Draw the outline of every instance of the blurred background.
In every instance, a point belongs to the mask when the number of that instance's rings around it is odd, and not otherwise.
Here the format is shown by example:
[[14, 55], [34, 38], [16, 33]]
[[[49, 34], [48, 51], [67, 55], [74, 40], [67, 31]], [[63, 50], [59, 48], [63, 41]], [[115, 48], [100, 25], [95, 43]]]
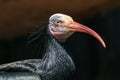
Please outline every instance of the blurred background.
[[74, 80], [120, 80], [120, 27], [120, 0], [0, 0], [0, 64], [16, 61], [26, 59], [35, 58], [39, 58], [39, 54], [31, 47], [28, 46], [27, 41], [27, 37], [34, 29], [38, 28], [38, 25], [40, 25], [45, 22], [47, 23], [50, 16], [55, 13], [63, 13], [72, 16], [74, 20], [88, 26], [100, 34], [105, 41], [108, 47], [104, 49], [100, 43], [97, 40], [90, 36], [83, 33], [76, 33], [69, 38], [66, 43], [69, 47], [73, 56], [76, 65], [77, 71]]

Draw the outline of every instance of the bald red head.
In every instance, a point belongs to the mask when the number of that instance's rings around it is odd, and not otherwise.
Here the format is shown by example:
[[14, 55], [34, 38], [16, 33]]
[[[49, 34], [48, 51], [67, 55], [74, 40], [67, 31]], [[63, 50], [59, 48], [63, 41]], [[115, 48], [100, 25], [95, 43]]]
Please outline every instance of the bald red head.
[[105, 47], [106, 47], [105, 43], [102, 38], [101, 38], [99, 34], [98, 34], [93, 30], [89, 28], [88, 27], [74, 21], [70, 16], [63, 14], [55, 14], [51, 16], [49, 20], [49, 29], [51, 33], [58, 41], [63, 42], [70, 36], [75, 32], [83, 32], [89, 34], [99, 40], [101, 44]]

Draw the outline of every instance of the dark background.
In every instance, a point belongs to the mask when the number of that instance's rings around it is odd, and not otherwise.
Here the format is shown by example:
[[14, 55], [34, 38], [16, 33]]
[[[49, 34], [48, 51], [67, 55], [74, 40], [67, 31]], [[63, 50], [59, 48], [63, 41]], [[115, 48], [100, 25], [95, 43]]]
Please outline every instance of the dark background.
[[38, 28], [35, 26], [44, 22], [48, 22], [48, 19], [50, 15], [58, 12], [67, 14], [73, 17], [76, 21], [88, 26], [100, 34], [106, 43], [107, 47], [103, 48], [102, 46], [97, 40], [90, 36], [83, 33], [76, 33], [69, 38], [66, 43], [71, 50], [77, 69], [75, 80], [120, 80], [120, 50], [119, 48], [120, 44], [120, 6], [119, 8], [120, 1], [118, 0], [93, 0], [91, 1], [87, 0], [81, 1], [83, 0], [79, 0], [73, 1], [75, 0], [67, 1], [69, 0], [63, 1], [58, 1], [54, 0], [50, 1], [33, 0], [1, 0], [0, 3], [0, 64], [11, 62], [19, 60], [34, 58], [39, 58], [39, 55], [33, 48], [28, 46], [27, 41], [27, 37], [29, 34], [29, 32], [31, 32], [36, 28]]

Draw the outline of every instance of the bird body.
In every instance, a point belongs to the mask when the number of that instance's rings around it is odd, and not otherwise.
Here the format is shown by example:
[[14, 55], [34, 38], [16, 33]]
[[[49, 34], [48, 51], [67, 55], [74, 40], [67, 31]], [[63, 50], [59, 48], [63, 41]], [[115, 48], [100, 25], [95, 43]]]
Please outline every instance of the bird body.
[[89, 28], [75, 22], [73, 20], [71, 17], [63, 14], [58, 14], [58, 13], [53, 15], [49, 18], [49, 22], [48, 27], [40, 31], [35, 32], [28, 38], [32, 39], [30, 41], [30, 43], [36, 44], [36, 47], [38, 47], [41, 54], [42, 53], [43, 53], [43, 57], [40, 59], [31, 59], [19, 61], [11, 63], [0, 65], [0, 71], [5, 72], [25, 72], [31, 72], [39, 74], [41, 76], [42, 80], [72, 80], [72, 77], [75, 71], [75, 65], [70, 55], [66, 51], [62, 45], [59, 43], [61, 43], [65, 42], [68, 37], [69, 37], [76, 31], [82, 32], [89, 33], [98, 39], [103, 45], [105, 48], [105, 44], [101, 37], [94, 31]]
[[[19, 61], [14, 62], [6, 64], [0, 65], [0, 71], [3, 72], [3, 71], [6, 72], [31, 72], [39, 74], [41, 76], [42, 80], [71, 80], [71, 75], [72, 77], [75, 71], [75, 67], [74, 63], [69, 55], [65, 50], [54, 37], [50, 34], [49, 33], [47, 29], [45, 29], [43, 30], [37, 34], [34, 34], [34, 36], [36, 35], [35, 39], [36, 38], [38, 38], [35, 40], [37, 40], [41, 43], [42, 41], [43, 45], [39, 45], [39, 49], [44, 52], [40, 52], [45, 54], [43, 56], [42, 59], [31, 59]], [[46, 48], [42, 47], [45, 46]], [[37, 37], [38, 36], [39, 34], [39, 37]]]

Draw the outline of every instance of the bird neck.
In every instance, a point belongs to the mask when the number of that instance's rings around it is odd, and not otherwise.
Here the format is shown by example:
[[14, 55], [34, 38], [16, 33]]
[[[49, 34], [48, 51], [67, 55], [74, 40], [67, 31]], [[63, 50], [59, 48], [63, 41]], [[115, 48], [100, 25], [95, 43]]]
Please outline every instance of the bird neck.
[[72, 59], [66, 51], [63, 46], [62, 46], [63, 45], [65, 44], [63, 42], [62, 45], [56, 40], [50, 33], [49, 36], [49, 37], [47, 41], [46, 42], [46, 46], [47, 44], [46, 49], [46, 51], [45, 49], [44, 55], [42, 59], [44, 62], [44, 66], [43, 64], [44, 68], [46, 65], [46, 69], [50, 69], [55, 67], [55, 66], [59, 65], [60, 68], [60, 64], [61, 64], [69, 62], [67, 63], [71, 65], [70, 66], [74, 67], [74, 64]]
[[[28, 39], [30, 39], [29, 43], [30, 43], [37, 49], [40, 54], [42, 54], [42, 59], [41, 59], [43, 63], [41, 66], [42, 66], [46, 69], [56, 68], [54, 67], [57, 66], [61, 68], [63, 67], [62, 64], [65, 63], [67, 63], [63, 65], [65, 65], [69, 64], [69, 66], [67, 67], [65, 66], [63, 66], [67, 69], [69, 67], [72, 67], [74, 68], [74, 64], [70, 56], [69, 55], [61, 45], [57, 39], [51, 34], [48, 28], [43, 28], [45, 29], [39, 30], [37, 31], [32, 34]], [[63, 43], [62, 44], [63, 46]]]
[[[53, 65], [54, 64], [55, 64], [58, 56], [62, 55], [63, 53], [67, 54], [66, 53], [64, 49], [60, 44], [59, 41], [50, 34], [49, 33], [49, 38], [50, 39], [46, 40], [46, 45], [47, 45], [45, 50], [43, 51], [45, 51], [42, 59], [46, 62], [44, 63], [48, 63], [50, 66], [51, 61]], [[63, 42], [62, 44], [64, 44]]]

